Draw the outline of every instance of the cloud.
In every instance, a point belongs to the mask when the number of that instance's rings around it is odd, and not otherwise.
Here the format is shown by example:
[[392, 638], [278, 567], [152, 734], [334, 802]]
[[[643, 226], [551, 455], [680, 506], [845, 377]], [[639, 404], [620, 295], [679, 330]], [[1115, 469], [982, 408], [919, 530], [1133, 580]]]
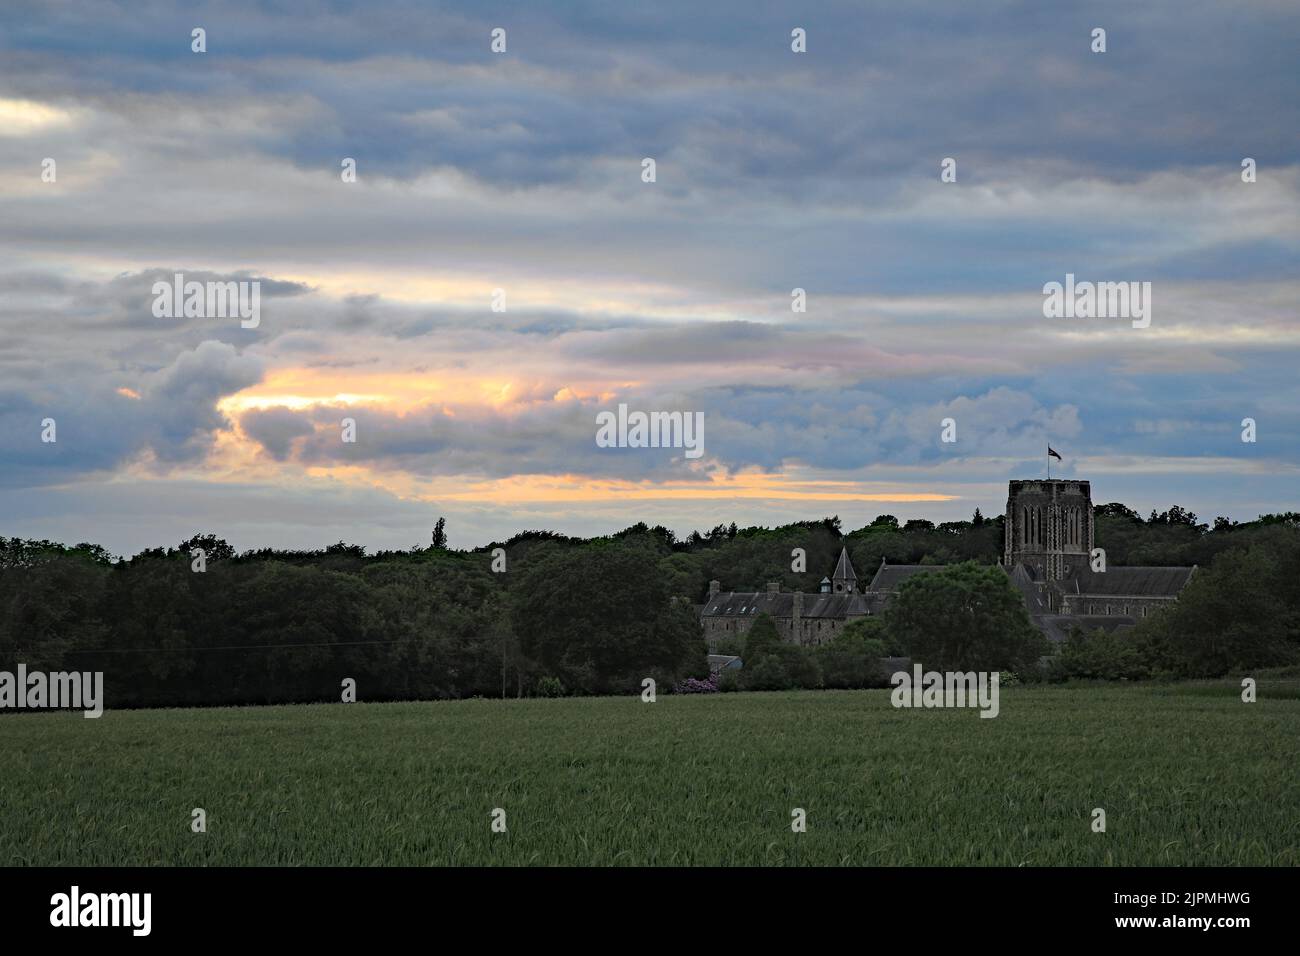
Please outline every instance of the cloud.
[[[1094, 16], [1051, 5], [919, 2], [880, 12], [840, 0], [799, 11], [810, 52], [789, 51], [790, 13], [739, 3], [484, 8], [472, 2], [317, 5], [308, 16], [250, 1], [198, 9], [160, 1], [145, 21], [107, 17], [95, 2], [0, 11], [0, 328], [0, 480], [8, 489], [207, 475], [211, 483], [297, 481], [306, 473], [427, 493], [421, 482], [610, 481], [665, 486], [755, 475], [772, 484], [798, 472], [928, 488], [963, 467], [987, 487], [1036, 462], [1045, 437], [1085, 459], [1146, 457], [1152, 470], [1201, 455], [1218, 463], [1224, 500], [1236, 493], [1229, 460], [1282, 471], [1300, 461], [1297, 300], [1300, 295], [1300, 115], [1292, 53], [1300, 11], [1269, 1], [1230, 11], [1208, 1], [1105, 5], [1110, 53], [1087, 51]], [[706, 459], [595, 447], [594, 413], [622, 401], [646, 409], [705, 412]], [[1153, 326], [1043, 319], [1040, 288], [1069, 271], [1084, 279], [1153, 282]], [[152, 317], [151, 283], [179, 271], [195, 279], [260, 279], [263, 324]], [[209, 54], [189, 52], [194, 19], [208, 19]], [[1257, 417], [1261, 441], [1243, 448], [1233, 423]], [[491, 27], [508, 28], [508, 55], [488, 52]], [[958, 420], [956, 447], [937, 441], [942, 417]], [[57, 418], [59, 443], [39, 443], [39, 422]], [[358, 443], [338, 441], [343, 416], [358, 419]], [[939, 182], [940, 159], [957, 159], [958, 182]], [[658, 182], [640, 182], [643, 156], [658, 160]], [[1240, 181], [1242, 157], [1258, 160], [1258, 182]], [[43, 157], [58, 159], [57, 182], [40, 180]], [[342, 158], [357, 159], [358, 182], [341, 181]], [[808, 312], [790, 311], [794, 287], [807, 290]], [[493, 289], [507, 290], [508, 312], [490, 311]], [[510, 525], [503, 504], [478, 529]], [[694, 518], [714, 505], [677, 504]], [[585, 527], [583, 513], [553, 511]]]
[[[228, 421], [215, 407], [220, 398], [256, 384], [262, 373], [262, 362], [223, 343], [209, 341], [181, 353], [165, 368], [129, 378], [112, 369], [83, 362], [75, 371], [65, 365], [66, 376], [48, 378], [32, 393], [0, 388], [0, 459], [6, 463], [0, 481], [11, 487], [61, 483], [87, 474], [111, 470], [145, 457], [162, 466], [201, 461], [212, 449], [218, 431], [228, 426]], [[54, 442], [43, 441], [47, 418], [55, 421]]]

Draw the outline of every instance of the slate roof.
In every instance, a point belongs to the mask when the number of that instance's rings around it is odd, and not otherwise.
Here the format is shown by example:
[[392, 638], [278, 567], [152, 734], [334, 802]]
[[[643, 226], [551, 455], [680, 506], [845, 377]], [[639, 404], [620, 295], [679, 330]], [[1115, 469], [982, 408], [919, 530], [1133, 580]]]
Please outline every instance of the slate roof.
[[[792, 592], [773, 593], [767, 592], [725, 592], [713, 596], [704, 607], [701, 617], [750, 616], [765, 613], [774, 618], [793, 618], [794, 596]], [[869, 595], [841, 593], [804, 593], [802, 618], [829, 618], [838, 619], [875, 613], [879, 602]]]
[[944, 565], [890, 565], [882, 564], [876, 573], [868, 587], [868, 591], [895, 591], [905, 581], [916, 573], [942, 570]]
[[743, 661], [739, 656], [731, 655], [709, 654], [707, 660], [709, 668], [713, 674], [725, 669], [739, 669], [743, 668]]
[[1114, 596], [1175, 597], [1186, 586], [1196, 567], [1111, 567], [1102, 573], [1094, 572], [1088, 567], [1082, 568], [1060, 584], [1069, 593], [1085, 595]]
[[832, 578], [836, 580], [846, 580], [856, 583], [857, 577], [852, 565], [846, 548], [842, 548], [837, 564], [833, 573]]
[[1050, 608], [1044, 599], [1041, 591], [1036, 582], [1036, 578], [1031, 569], [1018, 562], [1007, 572], [1012, 584], [1021, 592], [1029, 614], [1034, 617], [1050, 613]]
[[1128, 629], [1136, 625], [1136, 618], [1119, 615], [1063, 615], [1049, 614], [1034, 616], [1034, 622], [1053, 643], [1061, 643], [1067, 640], [1072, 629], [1077, 627], [1086, 632], [1101, 629], [1110, 632]]

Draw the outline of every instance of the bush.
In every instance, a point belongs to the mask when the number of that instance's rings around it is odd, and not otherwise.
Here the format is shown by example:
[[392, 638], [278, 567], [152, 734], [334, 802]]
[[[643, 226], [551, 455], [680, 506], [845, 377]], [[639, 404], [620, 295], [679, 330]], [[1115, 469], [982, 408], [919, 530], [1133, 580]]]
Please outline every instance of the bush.
[[775, 654], [768, 654], [751, 667], [747, 666], [742, 672], [745, 676], [743, 683], [746, 690], [784, 690], [793, 689], [796, 685], [794, 680], [787, 671], [780, 657]]
[[798, 646], [782, 642], [767, 648], [766, 652], [754, 659], [747, 659], [735, 682], [736, 687], [727, 689], [759, 690], [816, 689], [822, 686], [821, 668], [810, 652]]
[[887, 655], [883, 640], [863, 637], [847, 628], [829, 643], [818, 646], [811, 654], [820, 668], [823, 686], [828, 688], [851, 689], [888, 686], [888, 678], [879, 660]]
[[562, 681], [557, 677], [547, 675], [540, 678], [537, 683], [537, 690], [538, 696], [549, 698], [558, 698], [566, 696], [566, 689]]
[[775, 651], [775, 655], [781, 662], [783, 669], [789, 677], [794, 687], [806, 689], [816, 689], [821, 687], [823, 682], [821, 668], [811, 652], [797, 645], [783, 643]]
[[1049, 673], [1053, 680], [1061, 681], [1073, 678], [1105, 680], [1135, 680], [1151, 678], [1151, 673], [1144, 661], [1140, 647], [1136, 642], [1118, 634], [1098, 630], [1088, 635], [1076, 628], [1051, 662]]
[[689, 676], [688, 678], [676, 686], [676, 692], [685, 694], [694, 693], [717, 693], [719, 689], [715, 678], [711, 677], [706, 680], [700, 680]]
[[765, 613], [757, 615], [745, 636], [743, 659], [747, 661], [752, 660], [757, 661], [766, 655], [773, 652], [782, 646], [782, 641], [772, 618]]

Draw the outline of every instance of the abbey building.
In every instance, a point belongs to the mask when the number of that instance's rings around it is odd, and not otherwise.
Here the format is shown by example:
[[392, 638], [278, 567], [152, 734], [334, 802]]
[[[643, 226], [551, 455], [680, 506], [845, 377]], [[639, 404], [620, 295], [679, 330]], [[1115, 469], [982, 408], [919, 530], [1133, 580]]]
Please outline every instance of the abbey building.
[[[1161, 605], [1175, 601], [1195, 571], [1195, 567], [1118, 567], [1105, 564], [1103, 554], [1094, 555], [1093, 509], [1089, 482], [1073, 479], [1011, 480], [1004, 519], [1003, 554], [999, 562], [1023, 597], [1031, 619], [1053, 642], [1066, 639], [1073, 628], [1114, 630], [1129, 627]], [[901, 585], [914, 574], [936, 571], [941, 565], [881, 565], [862, 589], [846, 548], [842, 550], [832, 575], [823, 579], [819, 593], [782, 592], [777, 583], [769, 583], [762, 592], [722, 592], [720, 582], [713, 581], [700, 617], [711, 649], [721, 637], [744, 635], [760, 612], [772, 617], [785, 640], [803, 645], [817, 645], [832, 639], [852, 618], [881, 613]]]

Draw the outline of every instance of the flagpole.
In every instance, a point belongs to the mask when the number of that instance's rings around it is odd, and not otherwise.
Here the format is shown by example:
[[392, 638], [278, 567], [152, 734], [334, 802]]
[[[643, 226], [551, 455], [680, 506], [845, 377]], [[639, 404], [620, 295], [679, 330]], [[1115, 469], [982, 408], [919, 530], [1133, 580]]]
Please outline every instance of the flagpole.
[[1048, 453], [1046, 458], [1047, 470], [1047, 480], [1050, 481], [1050, 462], [1051, 458], [1050, 449], [1050, 440], [1048, 446]]

